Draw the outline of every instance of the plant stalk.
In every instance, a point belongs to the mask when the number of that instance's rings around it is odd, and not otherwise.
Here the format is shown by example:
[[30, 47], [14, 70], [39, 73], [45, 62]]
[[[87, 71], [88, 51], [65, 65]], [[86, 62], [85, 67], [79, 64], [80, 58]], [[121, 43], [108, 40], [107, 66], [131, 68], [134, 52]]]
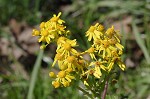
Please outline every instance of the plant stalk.
[[100, 98], [105, 99], [107, 93], [108, 85], [108, 78], [105, 83], [104, 92], [103, 90], [102, 97]]
[[34, 89], [36, 82], [37, 77], [39, 68], [40, 68], [41, 62], [43, 56], [44, 50], [40, 50], [40, 51], [37, 58], [35, 63], [34, 66], [31, 77], [29, 88], [28, 92], [27, 99], [34, 99], [32, 98]]

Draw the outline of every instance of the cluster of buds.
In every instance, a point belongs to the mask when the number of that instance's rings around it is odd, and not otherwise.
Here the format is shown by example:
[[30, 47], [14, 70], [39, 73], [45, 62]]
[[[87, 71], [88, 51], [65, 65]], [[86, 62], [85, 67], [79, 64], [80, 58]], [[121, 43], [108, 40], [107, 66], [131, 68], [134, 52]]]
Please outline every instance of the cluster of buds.
[[[116, 64], [123, 70], [125, 69], [125, 66], [121, 60], [121, 56], [123, 53], [123, 48], [124, 48], [120, 43], [120, 36], [119, 32], [115, 30], [113, 26], [112, 27], [105, 30], [104, 26], [98, 23], [96, 23], [93, 27], [92, 25], [86, 33], [86, 37], [88, 37], [88, 41], [92, 42], [92, 44], [90, 48], [83, 52], [78, 52], [75, 48], [77, 45], [78, 47], [76, 39], [72, 40], [68, 39], [67, 36], [70, 32], [66, 30], [66, 26], [63, 25], [64, 21], [63, 20], [59, 18], [61, 14], [60, 12], [57, 16], [55, 14], [49, 21], [40, 23], [40, 31], [39, 31], [35, 29], [33, 31], [33, 36], [40, 36], [39, 38], [39, 42], [43, 42], [41, 46], [41, 48], [45, 48], [46, 46], [52, 42], [55, 42], [57, 45], [56, 53], [52, 67], [56, 65], [57, 64], [60, 70], [58, 73], [51, 72], [50, 71], [49, 76], [56, 79], [52, 82], [52, 85], [56, 88], [61, 87], [65, 87], [70, 86], [73, 80], [80, 80], [84, 82], [84, 84], [88, 86], [88, 78], [91, 76], [96, 78], [99, 79], [104, 74], [100, 71], [103, 71], [109, 74]], [[91, 61], [84, 59], [83, 55], [84, 55], [87, 54], [91, 57]]]

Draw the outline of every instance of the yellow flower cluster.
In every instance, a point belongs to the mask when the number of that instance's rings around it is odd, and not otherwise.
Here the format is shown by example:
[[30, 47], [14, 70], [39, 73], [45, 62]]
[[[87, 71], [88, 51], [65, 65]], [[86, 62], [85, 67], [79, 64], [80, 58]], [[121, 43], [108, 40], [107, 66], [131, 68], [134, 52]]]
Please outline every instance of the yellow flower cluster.
[[56, 16], [57, 15], [53, 15], [53, 17], [49, 20], [46, 22], [42, 22], [40, 25], [40, 31], [36, 30], [38, 29], [33, 29], [33, 31], [32, 35], [34, 36], [38, 36], [41, 37], [37, 40], [40, 42], [42, 42], [41, 48], [43, 49], [44, 48], [53, 41], [57, 41], [57, 39], [61, 36], [67, 36], [70, 32], [67, 30], [65, 30], [66, 28], [67, 27], [62, 24], [65, 23], [62, 19], [59, 18], [61, 14], [61, 12]]
[[60, 37], [57, 42], [57, 51], [56, 49], [57, 54], [55, 56], [54, 61], [52, 65], [53, 67], [56, 63], [57, 61], [60, 71], [56, 76], [51, 76], [51, 73], [54, 73], [52, 72], [49, 73], [50, 77], [55, 77], [56, 79], [52, 83], [55, 88], [59, 88], [57, 87], [62, 86], [66, 87], [69, 86], [73, 79], [74, 81], [75, 79], [77, 74], [79, 74], [79, 75], [83, 73], [84, 73], [84, 69], [86, 69], [86, 63], [82, 56], [81, 57], [81, 53], [77, 52], [78, 51], [73, 48], [76, 46], [77, 46], [77, 44], [76, 40], [71, 40], [64, 37]]
[[103, 28], [105, 27], [98, 23], [95, 25], [90, 27], [88, 31], [86, 32], [86, 36], [87, 36], [89, 41], [92, 41], [93, 44], [86, 52], [90, 54], [91, 58], [95, 61], [93, 62], [91, 62], [89, 66], [90, 68], [83, 74], [90, 75], [92, 70], [92, 74], [97, 78], [100, 78], [102, 75], [101, 70], [108, 72], [110, 72], [113, 68], [115, 63], [116, 64], [123, 70], [125, 69], [125, 66], [121, 60], [121, 58], [120, 58], [123, 53], [123, 48], [124, 48], [120, 43], [120, 37], [119, 32], [114, 29], [114, 26], [111, 27], [106, 30]]
[[[69, 32], [63, 24], [65, 22], [59, 18], [61, 14], [60, 12], [57, 16], [55, 14], [49, 21], [40, 23], [40, 31], [39, 31], [35, 29], [33, 31], [33, 35], [36, 36], [40, 36], [39, 41], [39, 42], [43, 42], [45, 44], [42, 44], [41, 48], [45, 48], [46, 46], [52, 42], [56, 42], [57, 46], [56, 53], [52, 67], [56, 65], [57, 64], [58, 65], [60, 70], [58, 73], [51, 72], [50, 71], [49, 76], [56, 79], [52, 82], [52, 85], [56, 88], [61, 87], [65, 87], [70, 86], [73, 80], [77, 80], [79, 79], [83, 81], [85, 85], [88, 85], [88, 80], [89, 76], [92, 76], [96, 78], [100, 78], [103, 75], [101, 71], [108, 73], [113, 69], [115, 64], [117, 64], [123, 71], [125, 68], [125, 66], [121, 60], [121, 56], [123, 53], [123, 48], [124, 48], [120, 43], [120, 37], [119, 32], [115, 30], [113, 26], [112, 27], [105, 30], [104, 26], [98, 23], [94, 24], [96, 25], [90, 27], [88, 31], [86, 33], [87, 38], [88, 36], [88, 41], [89, 41], [93, 42], [90, 48], [83, 52], [78, 52], [75, 48], [77, 45], [78, 47], [76, 39], [72, 40], [68, 39], [67, 36]], [[83, 57], [84, 54], [89, 54], [91, 58], [91, 61], [85, 60]]]

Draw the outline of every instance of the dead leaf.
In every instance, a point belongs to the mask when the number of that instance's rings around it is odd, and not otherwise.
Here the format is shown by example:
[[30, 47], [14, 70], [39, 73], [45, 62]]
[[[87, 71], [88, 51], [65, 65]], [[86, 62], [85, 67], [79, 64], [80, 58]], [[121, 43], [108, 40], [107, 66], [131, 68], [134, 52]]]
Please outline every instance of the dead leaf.
[[125, 63], [127, 67], [131, 67], [131, 68], [135, 67], [135, 63], [129, 58], [127, 58], [125, 62]]
[[7, 56], [9, 52], [8, 48], [10, 44], [8, 40], [5, 38], [1, 38], [0, 41], [0, 54], [4, 56]]
[[9, 22], [9, 26], [11, 30], [16, 36], [20, 34], [21, 30], [21, 26], [22, 28], [21, 23], [17, 22], [16, 19], [11, 19]]
[[33, 54], [38, 51], [40, 47], [39, 46], [38, 41], [38, 37], [33, 37], [32, 34], [32, 30], [34, 29], [27, 27], [29, 28], [25, 28], [23, 32], [22, 30], [22, 32], [18, 37], [18, 41], [20, 45], [21, 45], [23, 49], [27, 50], [30, 54], [32, 53]]

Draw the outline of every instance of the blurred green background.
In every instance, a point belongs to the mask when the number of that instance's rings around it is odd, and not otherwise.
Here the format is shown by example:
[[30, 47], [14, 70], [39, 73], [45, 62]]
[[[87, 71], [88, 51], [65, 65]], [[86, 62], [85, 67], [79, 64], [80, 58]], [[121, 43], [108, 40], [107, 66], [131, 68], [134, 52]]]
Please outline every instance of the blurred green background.
[[[26, 99], [28, 92], [31, 79], [32, 71], [39, 52], [39, 45], [36, 37], [32, 37], [32, 28], [38, 28], [39, 24], [43, 21], [49, 20], [53, 14], [58, 14], [61, 10], [62, 14], [62, 19], [66, 21], [65, 24], [72, 33], [71, 39], [77, 39], [79, 45], [78, 50], [83, 51], [88, 48], [90, 44], [87, 42], [87, 38], [85, 37], [85, 33], [90, 26], [97, 22], [101, 23], [107, 28], [114, 24], [115, 29], [119, 30], [122, 36], [121, 40], [124, 47], [124, 54], [122, 58], [127, 66], [125, 72], [119, 71], [115, 77], [118, 80], [117, 83], [110, 82], [108, 92], [111, 97], [107, 96], [108, 99], [150, 99], [150, 33], [150, 0], [0, 0], [0, 63], [0, 99]], [[43, 56], [41, 66], [36, 76], [35, 74], [36, 79], [35, 86], [33, 92], [33, 99], [87, 99], [82, 92], [78, 91], [77, 86], [81, 82], [73, 82], [75, 83], [72, 87], [64, 88], [54, 89], [51, 83], [52, 79], [48, 75], [50, 70], [57, 71], [57, 68], [51, 68], [51, 64], [53, 60], [55, 53], [56, 45], [51, 43], [46, 49]]]

